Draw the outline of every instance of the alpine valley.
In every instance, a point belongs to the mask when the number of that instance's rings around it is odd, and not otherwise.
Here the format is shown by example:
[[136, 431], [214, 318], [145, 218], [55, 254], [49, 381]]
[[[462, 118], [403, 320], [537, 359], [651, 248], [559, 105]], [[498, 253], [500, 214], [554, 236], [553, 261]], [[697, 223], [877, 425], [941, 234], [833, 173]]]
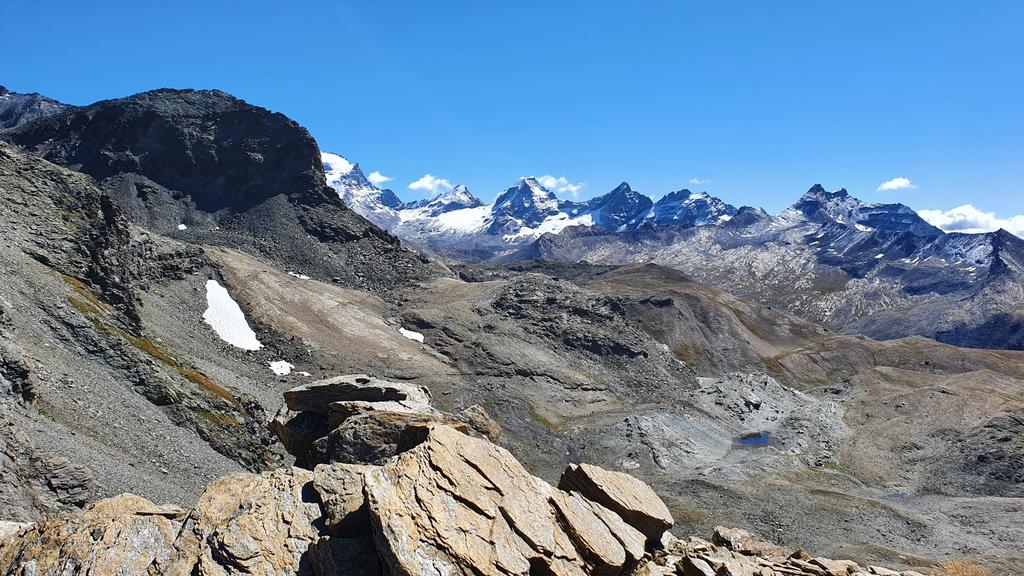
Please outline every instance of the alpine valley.
[[321, 150], [311, 133], [292, 119], [216, 90], [161, 89], [76, 107], [0, 88], [0, 575], [374, 575], [921, 576], [952, 560], [974, 563], [1000, 574], [1024, 574], [1024, 241], [1003, 231], [986, 234], [944, 234], [903, 204], [865, 204], [844, 191], [815, 186], [776, 216], [683, 189], [653, 200], [625, 184], [588, 201], [560, 200], [535, 178], [523, 178], [486, 204], [461, 185], [412, 203], [372, 184], [354, 161]]

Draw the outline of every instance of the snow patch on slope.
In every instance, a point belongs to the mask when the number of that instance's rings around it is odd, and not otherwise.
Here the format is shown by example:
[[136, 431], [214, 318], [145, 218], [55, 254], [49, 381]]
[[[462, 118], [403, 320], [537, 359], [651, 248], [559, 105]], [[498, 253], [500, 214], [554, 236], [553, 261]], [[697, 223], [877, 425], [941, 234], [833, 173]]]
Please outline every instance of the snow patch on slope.
[[269, 362], [269, 367], [275, 374], [280, 375], [289, 375], [294, 367], [294, 365], [284, 360], [278, 360]]
[[412, 340], [422, 343], [424, 342], [424, 338], [423, 334], [415, 331], [408, 330], [404, 328], [399, 328], [399, 332], [405, 337]]
[[222, 340], [240, 349], [251, 351], [261, 349], [262, 345], [249, 325], [241, 308], [232, 298], [226, 289], [215, 280], [209, 279], [206, 284], [207, 308], [203, 315], [203, 319], [218, 335]]

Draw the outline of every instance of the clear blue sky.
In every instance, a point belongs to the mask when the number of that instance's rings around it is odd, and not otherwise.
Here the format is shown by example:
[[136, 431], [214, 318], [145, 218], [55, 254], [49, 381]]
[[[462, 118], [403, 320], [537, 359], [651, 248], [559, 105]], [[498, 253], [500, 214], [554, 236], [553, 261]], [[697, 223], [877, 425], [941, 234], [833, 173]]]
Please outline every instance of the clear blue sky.
[[[950, 208], [967, 202], [1006, 217], [1024, 212], [1024, 1], [831, 1], [520, 2], [270, 2], [69, 2], [13, 0], [5, 3], [0, 22], [1, 83], [16, 91], [35, 91], [79, 105], [159, 87], [218, 88], [294, 118], [310, 130], [324, 150], [334, 151], [395, 179], [389, 185], [406, 198], [420, 196], [405, 186], [427, 172], [466, 185], [487, 200], [520, 176], [548, 174], [587, 184], [580, 197], [602, 194], [624, 180], [653, 197], [684, 187], [704, 189], [733, 203], [780, 210], [817, 181], [829, 188], [844, 186], [864, 199], [902, 201], [916, 208]], [[917, 188], [877, 192], [880, 182], [907, 177]]]

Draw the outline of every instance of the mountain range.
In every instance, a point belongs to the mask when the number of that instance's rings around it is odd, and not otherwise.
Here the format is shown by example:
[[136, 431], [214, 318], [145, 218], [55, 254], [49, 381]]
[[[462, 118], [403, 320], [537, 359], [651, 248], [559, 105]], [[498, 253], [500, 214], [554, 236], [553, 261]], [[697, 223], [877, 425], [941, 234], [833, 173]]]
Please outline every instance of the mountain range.
[[736, 208], [710, 195], [683, 190], [670, 193], [655, 202], [622, 183], [610, 192], [581, 203], [559, 199], [533, 178], [523, 178], [487, 206], [462, 187], [407, 206], [391, 194], [388, 206], [380, 201], [382, 193], [355, 171], [353, 180], [335, 179], [331, 184], [353, 209], [417, 247], [463, 262], [508, 262], [539, 259], [615, 264], [657, 263], [675, 268], [696, 279], [763, 303], [784, 308], [837, 330], [885, 339], [921, 335], [964, 346], [1024, 349], [1024, 241], [1004, 230], [980, 234], [944, 233], [903, 204], [864, 203], [843, 189], [831, 191], [815, 184], [790, 207], [773, 216], [758, 208]]
[[556, 234], [572, 226], [596, 227], [613, 232], [632, 231], [646, 225], [696, 226], [726, 222], [737, 212], [736, 208], [706, 194], [682, 190], [668, 194], [657, 202], [635, 191], [625, 181], [606, 194], [581, 202], [560, 199], [533, 177], [524, 177], [500, 194], [492, 204], [486, 204], [471, 193], [465, 185], [457, 185], [428, 199], [404, 203], [390, 190], [381, 190], [368, 181], [358, 166], [335, 154], [323, 153], [323, 159], [328, 181], [347, 205], [371, 221], [407, 240], [420, 243], [438, 251], [454, 254], [466, 249], [477, 250], [482, 246], [488, 247], [491, 255], [507, 252], [510, 247], [534, 240], [545, 234]]

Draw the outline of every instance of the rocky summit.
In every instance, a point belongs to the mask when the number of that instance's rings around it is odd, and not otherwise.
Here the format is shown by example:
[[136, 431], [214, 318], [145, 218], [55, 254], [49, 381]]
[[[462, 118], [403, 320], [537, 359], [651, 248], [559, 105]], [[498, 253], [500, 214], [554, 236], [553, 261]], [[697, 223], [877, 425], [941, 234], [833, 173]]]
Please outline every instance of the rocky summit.
[[[0, 544], [0, 568], [5, 574], [183, 575], [187, 574], [326, 575], [348, 574], [437, 575], [579, 574], [613, 576], [627, 574], [702, 576], [774, 575], [843, 576], [862, 574], [914, 576], [914, 572], [899, 572], [787, 551], [741, 530], [717, 529], [711, 542], [693, 538], [681, 540], [670, 533], [674, 520], [652, 488], [631, 476], [585, 464], [569, 466], [557, 488], [530, 474], [509, 452], [483, 437], [467, 434], [473, 427], [440, 423], [447, 416], [435, 411], [431, 416], [400, 428], [393, 454], [374, 463], [340, 462], [330, 456], [310, 468], [293, 467], [258, 473], [228, 475], [211, 483], [191, 510], [156, 503], [128, 493], [99, 501], [79, 513], [50, 518], [29, 525], [11, 526]], [[327, 429], [359, 416], [335, 417], [320, 407], [359, 402], [373, 418], [385, 420], [389, 411], [425, 410], [429, 405], [407, 386], [357, 375], [335, 378], [288, 391], [286, 409], [310, 415]]]

